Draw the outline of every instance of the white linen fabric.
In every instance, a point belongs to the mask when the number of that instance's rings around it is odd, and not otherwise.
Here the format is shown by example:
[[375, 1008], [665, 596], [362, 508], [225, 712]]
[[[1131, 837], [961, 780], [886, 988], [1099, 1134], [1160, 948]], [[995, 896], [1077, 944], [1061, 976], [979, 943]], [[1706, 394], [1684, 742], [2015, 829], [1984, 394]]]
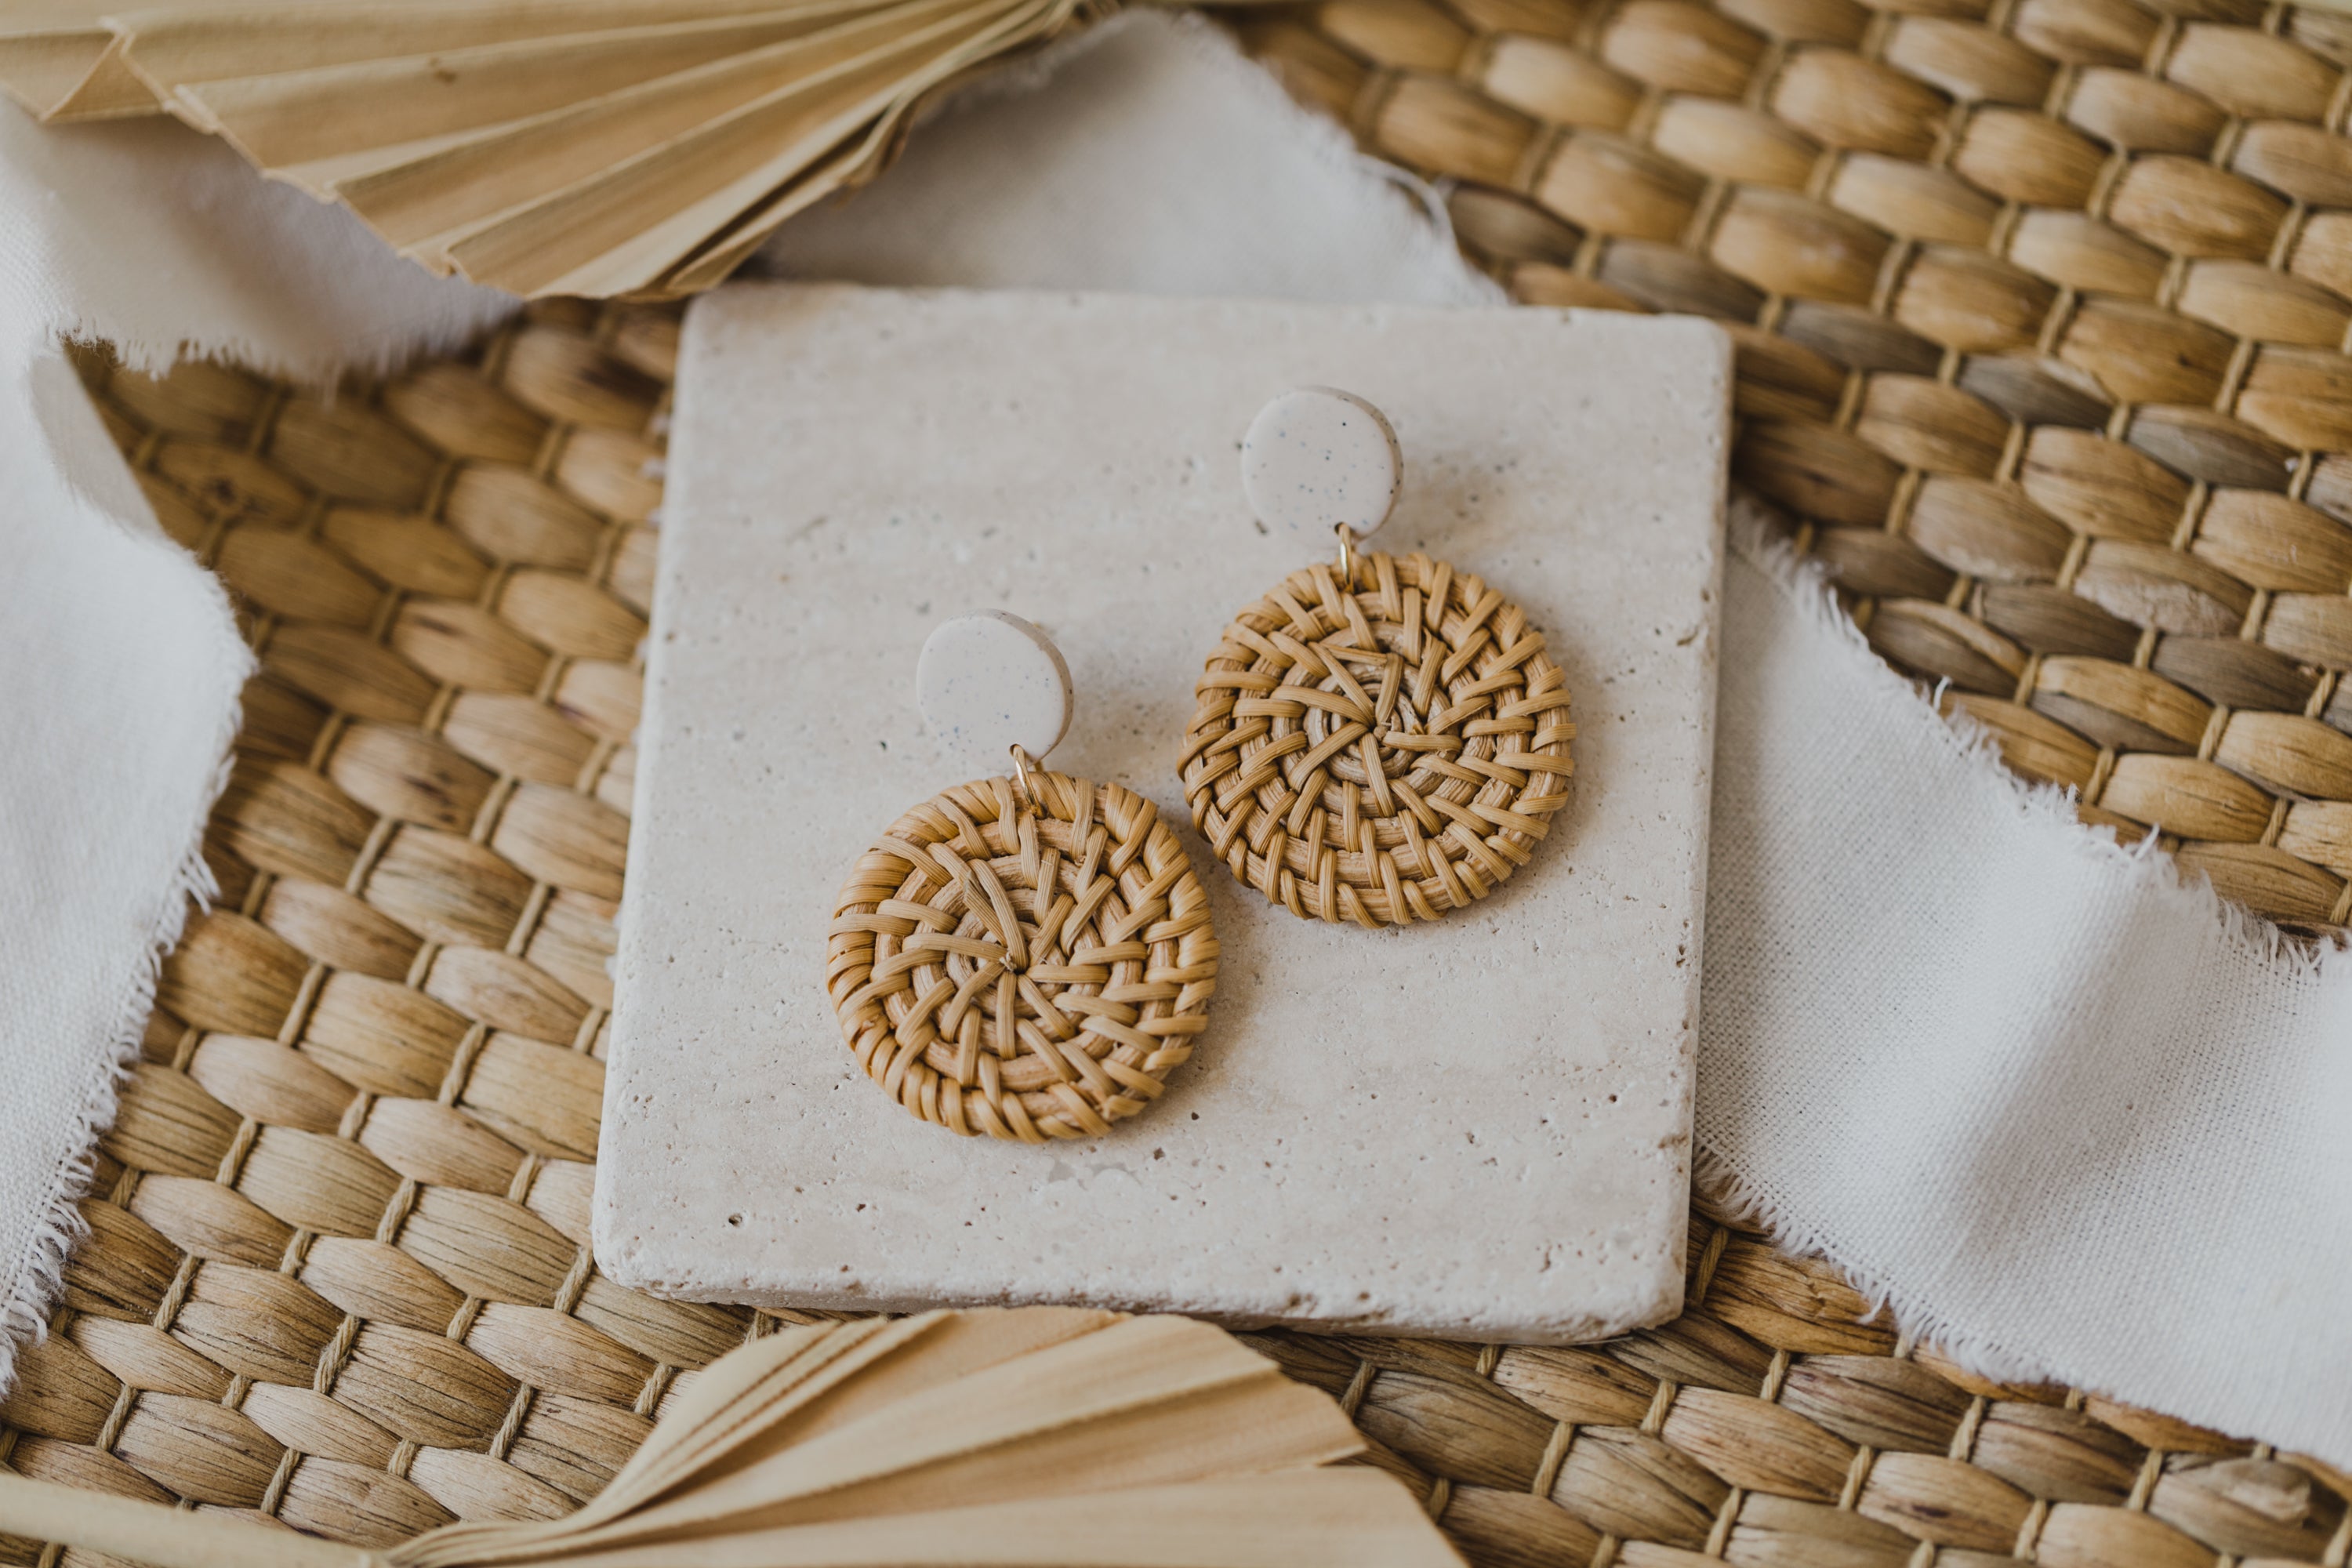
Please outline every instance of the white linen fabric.
[[[1748, 531], [1727, 566], [1698, 1108], [1703, 1174], [1889, 1300], [1900, 1321], [1994, 1372], [2062, 1378], [2188, 1418], [2352, 1464], [2352, 960], [2304, 958], [2170, 869], [2074, 823], [2063, 799], [2021, 788], [1872, 655], [1806, 574]], [[27, 443], [44, 343], [77, 322], [161, 355], [180, 341], [313, 372], [442, 339], [498, 303], [431, 287], [289, 199], [251, 190], [189, 144], [147, 168], [125, 139], [76, 164], [13, 118], [0, 127], [0, 363], [5, 372], [0, 559], [43, 572], [39, 607], [14, 593], [0, 626], [0, 682], [13, 731], [0, 759], [0, 1279], [20, 1327], [45, 1310], [65, 1191], [145, 1005], [154, 944], [172, 933], [243, 666], [215, 588], [152, 531], [88, 417], [49, 396], [49, 435]], [[1104, 29], [944, 110], [874, 190], [788, 228], [768, 258], [779, 271], [886, 283], [1075, 287], [1346, 300], [1490, 300], [1492, 292], [1329, 126], [1297, 110], [1207, 28], [1147, 16]], [[94, 279], [121, 298], [88, 305]]]
[[257, 179], [222, 144], [161, 121], [44, 131], [12, 106], [0, 105], [0, 1390], [8, 1384], [16, 1342], [41, 1324], [54, 1295], [97, 1132], [112, 1119], [117, 1084], [136, 1056], [161, 957], [209, 879], [197, 850], [251, 664], [218, 583], [163, 533], [59, 349], [61, 334], [105, 339], [132, 363], [161, 368], [186, 353], [223, 354], [310, 381], [469, 334], [513, 301], [478, 289], [439, 283], [387, 253], [351, 218]]
[[2352, 1455], [2352, 952], [2314, 953], [2180, 878], [2169, 858], [2082, 826], [2059, 791], [2026, 787], [1876, 658], [1825, 592], [1736, 516], [1724, 617], [1696, 1120], [1701, 1177], [1745, 1205], [1785, 1244], [1824, 1256], [1891, 1306], [1903, 1328], [1997, 1376], [2053, 1378], [2344, 1465]]

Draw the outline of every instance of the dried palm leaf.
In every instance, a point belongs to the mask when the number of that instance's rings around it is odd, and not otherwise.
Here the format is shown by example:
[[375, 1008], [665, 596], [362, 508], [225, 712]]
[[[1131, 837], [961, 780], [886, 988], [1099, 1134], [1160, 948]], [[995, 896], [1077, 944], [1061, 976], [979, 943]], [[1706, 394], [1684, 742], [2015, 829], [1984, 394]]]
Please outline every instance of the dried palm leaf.
[[600, 1497], [562, 1521], [457, 1524], [376, 1552], [0, 1473], [0, 1532], [74, 1544], [170, 1568], [879, 1568], [883, 1565], [1090, 1565], [1094, 1568], [1281, 1568], [1321, 1563], [1360, 1568], [1460, 1568], [1459, 1561], [1411, 1494], [1378, 1469], [1332, 1466], [1365, 1447], [1339, 1406], [1216, 1329], [1186, 1320], [1055, 1309], [930, 1313], [794, 1329], [751, 1343], [682, 1381], [667, 1414]]
[[0, 14], [0, 87], [47, 122], [167, 113], [224, 139], [267, 174], [351, 208], [398, 249], [433, 269], [520, 293], [666, 298], [718, 282], [792, 213], [872, 177], [898, 143], [911, 113], [928, 95], [996, 58], [1054, 37], [1102, 0], [177, 0], [125, 6], [109, 0], [21, 0]]

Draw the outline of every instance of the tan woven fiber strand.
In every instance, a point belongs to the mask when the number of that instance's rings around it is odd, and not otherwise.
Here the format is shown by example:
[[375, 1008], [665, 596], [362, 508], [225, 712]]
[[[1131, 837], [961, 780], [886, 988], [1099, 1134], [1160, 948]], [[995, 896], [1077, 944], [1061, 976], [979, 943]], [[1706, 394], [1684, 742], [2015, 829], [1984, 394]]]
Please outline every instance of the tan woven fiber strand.
[[[340, 1540], [387, 1544], [452, 1521], [560, 1517], [602, 1489], [678, 1396], [678, 1376], [780, 1325], [775, 1317], [636, 1296], [599, 1276], [586, 1247], [615, 905], [622, 885], [660, 440], [676, 324], [665, 311], [547, 302], [470, 353], [327, 402], [218, 366], [189, 365], [159, 381], [83, 361], [104, 413], [168, 528], [226, 575], [266, 669], [248, 689], [235, 783], [215, 813], [209, 851], [225, 893], [170, 958], [144, 1054], [103, 1149], [62, 1307], [0, 1412], [0, 1462], [26, 1475], [113, 1494], [265, 1516]], [[1406, 1480], [1474, 1563], [1684, 1568], [1709, 1551], [1751, 1565], [1975, 1568], [2023, 1549], [2046, 1564], [2168, 1568], [2247, 1557], [2341, 1564], [2352, 1550], [2351, 1476], [2063, 1389], [1989, 1385], [1896, 1336], [1824, 1267], [1787, 1258], [1703, 1208], [1692, 1217], [1686, 1314], [1663, 1328], [1572, 1351], [1266, 1332], [1246, 1340], [1342, 1403], [1382, 1468]], [[35, 1542], [0, 1540], [0, 1563], [58, 1563]]]
[[1192, 1052], [1213, 994], [1219, 952], [1207, 901], [1181, 846], [1150, 800], [1122, 787], [1025, 768], [1025, 787], [1003, 776], [955, 787], [907, 813], [867, 848], [842, 889], [830, 925], [825, 981], [850, 1050], [866, 1075], [917, 1118], [957, 1133], [1033, 1142], [1096, 1136], [1147, 1109]]
[[1284, 1568], [1314, 1557], [1359, 1568], [1460, 1568], [1460, 1562], [1404, 1487], [1368, 1468], [1339, 1466], [1366, 1447], [1331, 1397], [1285, 1378], [1276, 1365], [1213, 1327], [1180, 1318], [1049, 1310], [948, 1311], [804, 1326], [745, 1343], [696, 1374], [633, 1459], [589, 1507], [561, 1519], [460, 1523], [367, 1555], [294, 1531], [186, 1516], [153, 1500], [91, 1510], [86, 1491], [0, 1474], [0, 1516], [169, 1568], [467, 1568], [491, 1563], [646, 1568], [652, 1563], [726, 1563], [766, 1568], [1015, 1564], [1034, 1568]]
[[2352, 18], [2333, 11], [2233, 0], [1334, 0], [1246, 23], [1250, 48], [1386, 157], [1449, 181], [1458, 231], [1526, 301], [1700, 313], [1723, 321], [1738, 344], [1735, 479], [1783, 510], [1801, 545], [1833, 568], [1874, 647], [1991, 731], [2018, 772], [2079, 790], [2084, 816], [2133, 839], [2150, 831], [2229, 897], [2298, 929], [2342, 928], [2352, 912]]
[[1423, 554], [1349, 553], [1344, 564], [1304, 567], [1234, 620], [1206, 664], [1178, 766], [1196, 826], [1238, 879], [1298, 916], [1366, 926], [1433, 920], [1487, 895], [1528, 858], [1568, 795], [1570, 697], [1540, 635], [1499, 590]]

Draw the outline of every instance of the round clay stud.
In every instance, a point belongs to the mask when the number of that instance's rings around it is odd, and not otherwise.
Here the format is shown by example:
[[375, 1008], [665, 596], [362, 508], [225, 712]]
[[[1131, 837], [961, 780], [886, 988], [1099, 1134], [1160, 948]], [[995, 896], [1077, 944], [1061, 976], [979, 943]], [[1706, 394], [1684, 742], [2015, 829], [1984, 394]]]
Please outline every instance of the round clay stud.
[[1360, 537], [1378, 530], [1388, 518], [1401, 489], [1402, 467], [1399, 443], [1385, 416], [1363, 398], [1330, 388], [1307, 387], [1286, 392], [1267, 404], [1254, 419], [1242, 445], [1241, 466], [1244, 489], [1255, 515], [1270, 529], [1289, 531], [1312, 539], [1318, 547], [1329, 544], [1337, 525], [1344, 524]]
[[1375, 926], [1435, 920], [1486, 896], [1526, 863], [1567, 797], [1573, 730], [1562, 673], [1522, 611], [1484, 583], [1425, 554], [1357, 553], [1351, 583], [1326, 562], [1298, 571], [1235, 618], [1205, 664], [1178, 769], [1195, 825], [1236, 879], [1298, 916]]
[[829, 931], [825, 984], [848, 1047], [863, 1071], [909, 1113], [951, 1132], [1034, 1142], [1097, 1136], [1150, 1107], [1204, 1028], [1220, 955], [1207, 899], [1178, 839], [1150, 800], [1120, 787], [1031, 769], [1032, 792], [1002, 776], [955, 786], [900, 816], [862, 854], [838, 897]]
[[942, 622], [926, 639], [917, 664], [918, 702], [926, 722], [952, 753], [969, 765], [1001, 766], [1014, 744], [1042, 759], [1066, 733], [1073, 710], [1073, 688], [1066, 666], [1055, 645], [1034, 624], [1005, 612], [984, 612]]

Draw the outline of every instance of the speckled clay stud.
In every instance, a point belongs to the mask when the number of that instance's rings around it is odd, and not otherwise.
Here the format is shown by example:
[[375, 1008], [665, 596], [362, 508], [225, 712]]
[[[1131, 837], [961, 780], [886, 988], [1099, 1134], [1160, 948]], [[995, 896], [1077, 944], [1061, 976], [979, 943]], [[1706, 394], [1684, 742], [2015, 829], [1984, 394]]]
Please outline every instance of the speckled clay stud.
[[1562, 672], [1521, 610], [1481, 580], [1418, 552], [1399, 558], [1356, 546], [1386, 521], [1402, 487], [1401, 448], [1387, 418], [1361, 397], [1311, 386], [1283, 394], [1257, 415], [1242, 446], [1242, 483], [1252, 510], [1271, 530], [1318, 542], [1338, 534], [1338, 562], [1303, 566], [1235, 618], [1205, 664], [1178, 769], [1195, 825], [1236, 879], [1298, 916], [1372, 927], [1435, 920], [1489, 894], [1525, 863], [1566, 798], [1573, 731]]
[[1150, 801], [1116, 784], [1089, 783], [1045, 769], [1040, 760], [1065, 734], [1073, 710], [1070, 678], [1060, 654], [1035, 626], [992, 612], [942, 623], [927, 640], [917, 667], [919, 706], [948, 751], [966, 759], [1011, 759], [1012, 773], [953, 786], [906, 813], [866, 849], [838, 896], [828, 932], [826, 985], [848, 1046], [863, 1070], [911, 1114], [950, 1131], [1033, 1142], [1097, 1136], [1150, 1107], [1205, 1025], [1219, 955], [1207, 901], [1179, 841]]

